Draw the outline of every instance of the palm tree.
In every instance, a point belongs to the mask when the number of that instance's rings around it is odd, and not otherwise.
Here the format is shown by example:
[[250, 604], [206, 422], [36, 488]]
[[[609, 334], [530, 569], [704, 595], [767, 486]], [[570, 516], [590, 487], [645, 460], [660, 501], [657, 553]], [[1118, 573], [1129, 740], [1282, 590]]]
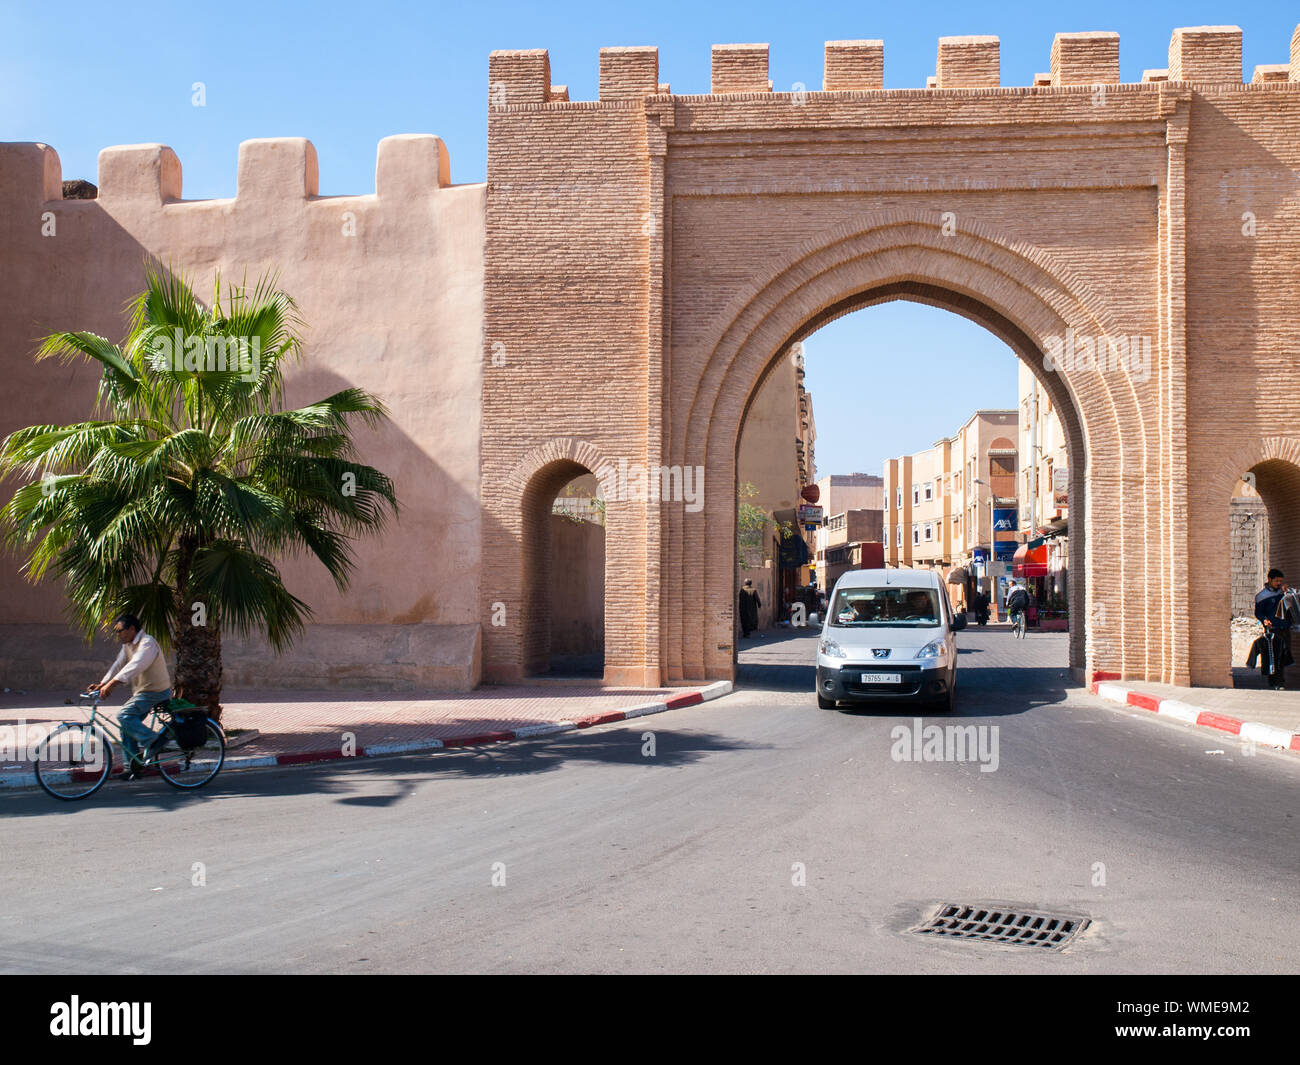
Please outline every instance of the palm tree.
[[317, 557], [343, 592], [353, 567], [352, 540], [380, 529], [398, 509], [392, 482], [375, 468], [355, 462], [351, 430], [356, 422], [375, 427], [388, 416], [381, 401], [361, 389], [349, 388], [297, 410], [282, 408], [283, 368], [301, 352], [295, 302], [266, 275], [252, 288], [216, 285], [211, 307], [203, 307], [185, 280], [152, 263], [146, 265], [146, 290], [128, 304], [132, 320], [121, 347], [89, 332], [59, 332], [44, 338], [36, 358], [91, 359], [103, 367], [95, 420], [65, 426], [39, 425], [15, 431], [0, 446], [0, 475], [26, 479], [0, 512], [0, 533], [11, 548], [31, 548], [23, 573], [34, 582], [52, 574], [64, 578], [72, 623], [90, 640], [98, 628], [123, 611], [137, 615], [165, 649], [176, 651], [174, 682], [188, 700], [220, 717], [222, 631], [264, 636], [278, 653], [289, 646], [311, 616], [311, 607], [285, 589], [275, 561], [305, 553]]

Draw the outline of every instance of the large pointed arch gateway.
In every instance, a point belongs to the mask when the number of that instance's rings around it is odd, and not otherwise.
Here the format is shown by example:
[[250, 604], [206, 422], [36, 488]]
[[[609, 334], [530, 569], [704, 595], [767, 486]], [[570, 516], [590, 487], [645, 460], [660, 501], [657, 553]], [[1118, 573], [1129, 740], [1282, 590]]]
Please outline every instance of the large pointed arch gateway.
[[[662, 620], [666, 630], [664, 670], [668, 677], [731, 676], [734, 593], [734, 496], [736, 451], [744, 415], [763, 378], [791, 345], [839, 316], [875, 304], [901, 298], [947, 309], [981, 324], [1007, 343], [1043, 382], [1059, 410], [1069, 446], [1073, 508], [1072, 547], [1085, 564], [1071, 567], [1071, 602], [1105, 604], [1119, 589], [1136, 587], [1146, 573], [1164, 567], [1150, 553], [1146, 529], [1157, 520], [1159, 493], [1130, 477], [1127, 488], [1121, 470], [1144, 471], [1159, 448], [1158, 425], [1143, 412], [1155, 410], [1156, 378], [1138, 384], [1130, 376], [1057, 366], [1043, 355], [1055, 337], [1118, 335], [1111, 313], [1080, 280], [1036, 248], [1025, 247], [975, 222], [963, 232], [937, 211], [884, 211], [808, 241], [765, 270], [719, 315], [712, 331], [673, 351], [673, 380], [682, 383], [695, 365], [694, 388], [674, 388], [670, 462], [707, 470], [704, 509], [694, 515], [675, 508], [664, 511], [664, 574], [682, 574], [681, 581], [665, 580]], [[1146, 640], [1126, 639], [1126, 622], [1144, 632], [1156, 625], [1157, 600], [1142, 594], [1116, 597], [1116, 610], [1075, 608], [1091, 625], [1073, 627], [1071, 666], [1086, 668], [1088, 656], [1146, 669]], [[689, 577], [672, 557], [676, 550], [700, 563]], [[864, 365], [861, 381], [869, 381], [870, 367]]]
[[[494, 603], [519, 604], [524, 571], [519, 492], [509, 477], [525, 454], [553, 439], [587, 440], [610, 463], [668, 472], [705, 471], [702, 507], [674, 500], [610, 497], [605, 680], [647, 684], [734, 676], [735, 452], [748, 403], [788, 346], [839, 315], [888, 299], [918, 300], [965, 315], [1002, 337], [1041, 380], [1060, 413], [1071, 456], [1071, 663], [1076, 670], [1179, 684], [1228, 682], [1224, 493], [1211, 484], [1225, 454], [1294, 432], [1293, 412], [1277, 393], [1295, 380], [1300, 328], [1285, 306], [1300, 249], [1295, 190], [1300, 148], [1283, 133], [1300, 119], [1300, 33], [1285, 83], [1271, 67], [1249, 85], [1240, 82], [1240, 31], [1214, 26], [1173, 33], [1167, 71], [1121, 85], [1116, 34], [1059, 34], [1047, 76], [1026, 87], [1001, 86], [996, 38], [941, 39], [933, 88], [884, 90], [880, 41], [829, 42], [822, 91], [771, 91], [767, 45], [715, 46], [711, 93], [679, 96], [660, 83], [656, 48], [603, 49], [598, 101], [569, 101], [542, 50], [492, 53], [490, 69], [482, 458], [484, 619]], [[526, 672], [520, 631], [484, 626], [484, 676], [505, 679]]]

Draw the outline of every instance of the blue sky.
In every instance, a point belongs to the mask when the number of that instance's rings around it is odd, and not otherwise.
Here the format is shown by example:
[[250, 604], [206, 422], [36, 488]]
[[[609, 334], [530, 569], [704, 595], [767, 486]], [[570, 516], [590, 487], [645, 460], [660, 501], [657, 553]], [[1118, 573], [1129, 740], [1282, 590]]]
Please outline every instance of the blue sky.
[[805, 340], [805, 386], [811, 394], [817, 434], [814, 453], [818, 476], [857, 472], [881, 475], [883, 459], [924, 450], [943, 437], [950, 436], [979, 408], [1014, 408], [1017, 404], [1018, 356], [993, 334], [961, 316], [924, 305], [895, 301], [852, 313], [831, 323]]
[[[1285, 62], [1300, 10], [1277, 2], [1028, 4], [716, 3], [611, 4], [607, 3], [469, 4], [368, 2], [347, 4], [230, 0], [219, 5], [131, 2], [69, 7], [7, 1], [0, 11], [0, 140], [41, 140], [57, 148], [65, 177], [95, 180], [97, 151], [108, 145], [159, 141], [173, 147], [182, 162], [185, 198], [234, 196], [238, 143], [257, 136], [306, 136], [318, 150], [322, 195], [373, 192], [376, 145], [393, 133], [432, 132], [447, 141], [453, 182], [482, 181], [485, 173], [488, 52], [494, 49], [548, 48], [554, 83], [569, 85], [572, 99], [595, 99], [600, 46], [657, 44], [661, 75], [678, 92], [708, 92], [713, 43], [770, 43], [775, 89], [820, 88], [825, 40], [883, 38], [886, 87], [921, 87], [934, 69], [938, 37], [961, 34], [999, 35], [1003, 84], [1024, 85], [1048, 66], [1054, 33], [1109, 29], [1121, 33], [1121, 79], [1137, 82], [1144, 68], [1166, 66], [1169, 37], [1174, 27], [1229, 23], [1242, 26], [1245, 77], [1256, 64]], [[809, 340], [809, 376], [818, 420], [818, 464], [822, 472], [877, 471], [883, 457], [925, 447], [950, 432], [978, 405], [1013, 405], [1015, 398], [1015, 356], [980, 328], [928, 307], [894, 304], [849, 316]], [[842, 383], [851, 374], [875, 391], [895, 381], [916, 383], [918, 365], [933, 367], [935, 382], [961, 381], [964, 389], [934, 389], [962, 397], [953, 409], [935, 409], [933, 423], [914, 409], [882, 410], [865, 438]], [[191, 106], [193, 83], [206, 86], [206, 107]]]

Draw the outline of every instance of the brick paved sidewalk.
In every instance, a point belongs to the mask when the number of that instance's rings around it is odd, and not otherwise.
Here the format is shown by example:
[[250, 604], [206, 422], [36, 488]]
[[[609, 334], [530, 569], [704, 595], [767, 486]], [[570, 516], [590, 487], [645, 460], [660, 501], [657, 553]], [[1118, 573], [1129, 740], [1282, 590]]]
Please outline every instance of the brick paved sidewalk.
[[[341, 757], [347, 744], [355, 754], [377, 754], [499, 741], [566, 730], [697, 703], [727, 693], [729, 682], [683, 688], [608, 688], [592, 682], [545, 681], [531, 685], [485, 686], [473, 692], [423, 696], [405, 693], [247, 691], [223, 693], [223, 722], [227, 730], [256, 729], [260, 734], [249, 743], [232, 746], [227, 755], [231, 768]], [[31, 782], [30, 751], [24, 751], [28, 734], [44, 735], [52, 722], [87, 719], [88, 711], [64, 704], [65, 692], [0, 693], [0, 733], [10, 741], [0, 756], [0, 786]], [[124, 700], [115, 700], [102, 709], [114, 720]]]

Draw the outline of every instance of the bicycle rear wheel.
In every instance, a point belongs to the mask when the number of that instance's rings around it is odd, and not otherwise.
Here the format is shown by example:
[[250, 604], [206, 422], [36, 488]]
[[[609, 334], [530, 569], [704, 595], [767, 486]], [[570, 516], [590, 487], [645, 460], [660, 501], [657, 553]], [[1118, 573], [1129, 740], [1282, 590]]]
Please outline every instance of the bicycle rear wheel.
[[224, 732], [217, 723], [209, 719], [206, 724], [206, 736], [203, 745], [189, 750], [178, 750], [172, 745], [160, 754], [157, 768], [165, 781], [176, 788], [188, 790], [202, 787], [218, 774], [224, 762], [225, 748]]
[[65, 723], [55, 730], [38, 746], [34, 766], [36, 779], [48, 794], [60, 800], [73, 801], [86, 798], [98, 790], [109, 776], [112, 766], [112, 746], [108, 735], [96, 726], [77, 723]]

